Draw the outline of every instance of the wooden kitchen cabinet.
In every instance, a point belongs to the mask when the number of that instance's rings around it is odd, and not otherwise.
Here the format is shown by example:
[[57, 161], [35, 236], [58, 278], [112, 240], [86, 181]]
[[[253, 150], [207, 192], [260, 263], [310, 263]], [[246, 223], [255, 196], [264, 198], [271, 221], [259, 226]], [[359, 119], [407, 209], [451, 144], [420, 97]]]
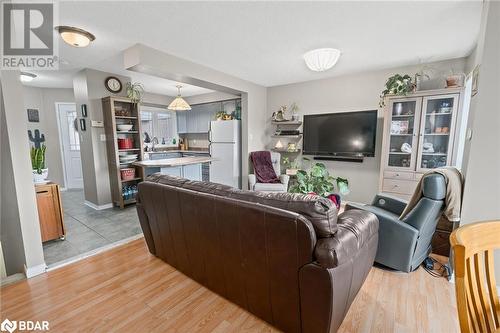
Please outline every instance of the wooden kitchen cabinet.
[[39, 217], [40, 226], [42, 238], [42, 242], [65, 237], [65, 230], [63, 220], [63, 215], [59, 185], [54, 183], [48, 183], [46, 184], [35, 185], [36, 195]]

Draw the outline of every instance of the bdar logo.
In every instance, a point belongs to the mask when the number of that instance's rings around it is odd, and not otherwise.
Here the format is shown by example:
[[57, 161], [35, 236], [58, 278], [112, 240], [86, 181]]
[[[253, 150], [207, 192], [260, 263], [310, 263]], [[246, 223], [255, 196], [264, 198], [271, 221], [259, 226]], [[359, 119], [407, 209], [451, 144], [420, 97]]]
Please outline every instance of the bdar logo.
[[3, 331], [7, 331], [11, 333], [12, 333], [16, 330], [17, 326], [17, 325], [16, 321], [10, 321], [9, 319], [5, 319], [0, 325], [0, 330]]

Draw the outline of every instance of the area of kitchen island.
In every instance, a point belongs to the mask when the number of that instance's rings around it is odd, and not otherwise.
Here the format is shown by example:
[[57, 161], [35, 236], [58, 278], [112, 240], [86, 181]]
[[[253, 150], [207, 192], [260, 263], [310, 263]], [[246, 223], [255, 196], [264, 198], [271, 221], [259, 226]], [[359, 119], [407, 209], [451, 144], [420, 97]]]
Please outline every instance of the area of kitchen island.
[[211, 162], [215, 160], [209, 156], [188, 156], [184, 157], [137, 161], [132, 164], [143, 168], [144, 172], [144, 176], [159, 172], [163, 174], [171, 175], [185, 178], [193, 180], [203, 180], [202, 173], [202, 168], [203, 164]]

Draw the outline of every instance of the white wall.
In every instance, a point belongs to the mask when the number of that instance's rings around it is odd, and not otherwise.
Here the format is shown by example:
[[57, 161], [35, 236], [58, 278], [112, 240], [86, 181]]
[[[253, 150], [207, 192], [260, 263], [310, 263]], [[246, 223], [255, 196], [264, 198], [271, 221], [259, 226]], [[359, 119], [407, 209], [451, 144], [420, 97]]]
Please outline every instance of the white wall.
[[[274, 129], [271, 123], [271, 116], [273, 112], [278, 110], [281, 105], [289, 105], [293, 102], [297, 103], [300, 108], [300, 115], [309, 114], [368, 110], [379, 109], [379, 96], [388, 77], [396, 73], [407, 73], [412, 75], [420, 70], [420, 66], [410, 66], [342, 76], [319, 80], [268, 88], [267, 97], [267, 113], [265, 119], [267, 123], [267, 137], [273, 133]], [[382, 135], [382, 111], [379, 111], [379, 119], [377, 129], [376, 156], [365, 158], [363, 163], [328, 161], [324, 162], [334, 175], [349, 179], [351, 193], [344, 199], [366, 203], [370, 202], [378, 191], [378, 183], [379, 179]], [[434, 69], [436, 77], [448, 73], [450, 69], [463, 72], [465, 68], [465, 58], [427, 64]], [[268, 149], [271, 143], [270, 139], [266, 139]]]
[[[478, 61], [480, 69], [478, 88], [478, 93], [473, 99], [471, 110], [473, 121], [465, 184], [462, 213], [462, 224], [466, 224], [486, 220], [500, 220], [500, 103], [500, 2], [490, 2], [485, 30], [484, 49], [475, 52], [482, 56]], [[497, 283], [500, 283], [500, 253], [497, 251], [495, 265], [496, 269]], [[482, 43], [478, 43], [478, 48], [482, 48]]]
[[267, 89], [256, 84], [171, 55], [140, 44], [137, 44], [124, 51], [124, 60], [125, 68], [146, 74], [187, 83], [209, 89], [232, 94], [237, 94], [241, 93], [242, 101], [242, 183], [247, 184], [248, 166], [248, 155], [250, 151], [260, 150], [264, 147], [266, 140], [265, 134], [266, 104]]
[[[4, 189], [2, 184], [2, 191], [10, 190], [8, 194], [2, 193], [2, 223], [18, 224], [8, 230], [17, 230], [16, 234], [19, 239], [18, 231], [20, 230], [20, 236], [24, 250], [24, 264], [27, 276], [30, 277], [46, 271], [40, 234], [40, 227], [33, 181], [26, 121], [20, 115], [26, 112], [23, 100], [23, 89], [19, 79], [19, 70], [9, 70], [0, 72], [0, 82], [2, 86], [3, 105], [2, 116], [5, 122], [5, 127], [2, 126], [2, 144], [10, 145], [8, 150], [2, 150], [2, 157], [10, 152], [10, 169], [8, 173], [10, 186]], [[17, 213], [11, 211], [8, 220], [4, 220], [4, 208], [15, 210], [16, 206], [10, 202], [17, 204]], [[4, 175], [4, 166], [2, 162], [2, 175]], [[5, 200], [7, 194], [9, 200]]]
[[25, 109], [31, 108], [35, 108], [39, 110], [40, 122], [28, 122], [26, 109], [23, 115], [26, 120], [28, 129], [32, 131], [34, 136], [34, 129], [39, 129], [41, 134], [45, 134], [45, 144], [47, 147], [46, 158], [49, 171], [49, 179], [65, 188], [63, 165], [63, 159], [60, 144], [60, 140], [57, 119], [57, 112], [55, 104], [57, 102], [74, 103], [73, 89], [40, 88], [24, 86], [24, 103]]

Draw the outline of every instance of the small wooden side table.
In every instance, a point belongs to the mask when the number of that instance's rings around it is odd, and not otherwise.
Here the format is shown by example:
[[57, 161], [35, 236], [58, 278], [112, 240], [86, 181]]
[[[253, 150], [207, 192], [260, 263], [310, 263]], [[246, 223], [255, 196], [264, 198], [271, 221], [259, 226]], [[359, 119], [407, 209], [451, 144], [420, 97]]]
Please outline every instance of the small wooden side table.
[[36, 195], [39, 217], [40, 226], [41, 230], [42, 242], [57, 239], [65, 239], [65, 231], [63, 219], [63, 213], [59, 185], [55, 183], [50, 182], [46, 184], [39, 184], [35, 185]]

